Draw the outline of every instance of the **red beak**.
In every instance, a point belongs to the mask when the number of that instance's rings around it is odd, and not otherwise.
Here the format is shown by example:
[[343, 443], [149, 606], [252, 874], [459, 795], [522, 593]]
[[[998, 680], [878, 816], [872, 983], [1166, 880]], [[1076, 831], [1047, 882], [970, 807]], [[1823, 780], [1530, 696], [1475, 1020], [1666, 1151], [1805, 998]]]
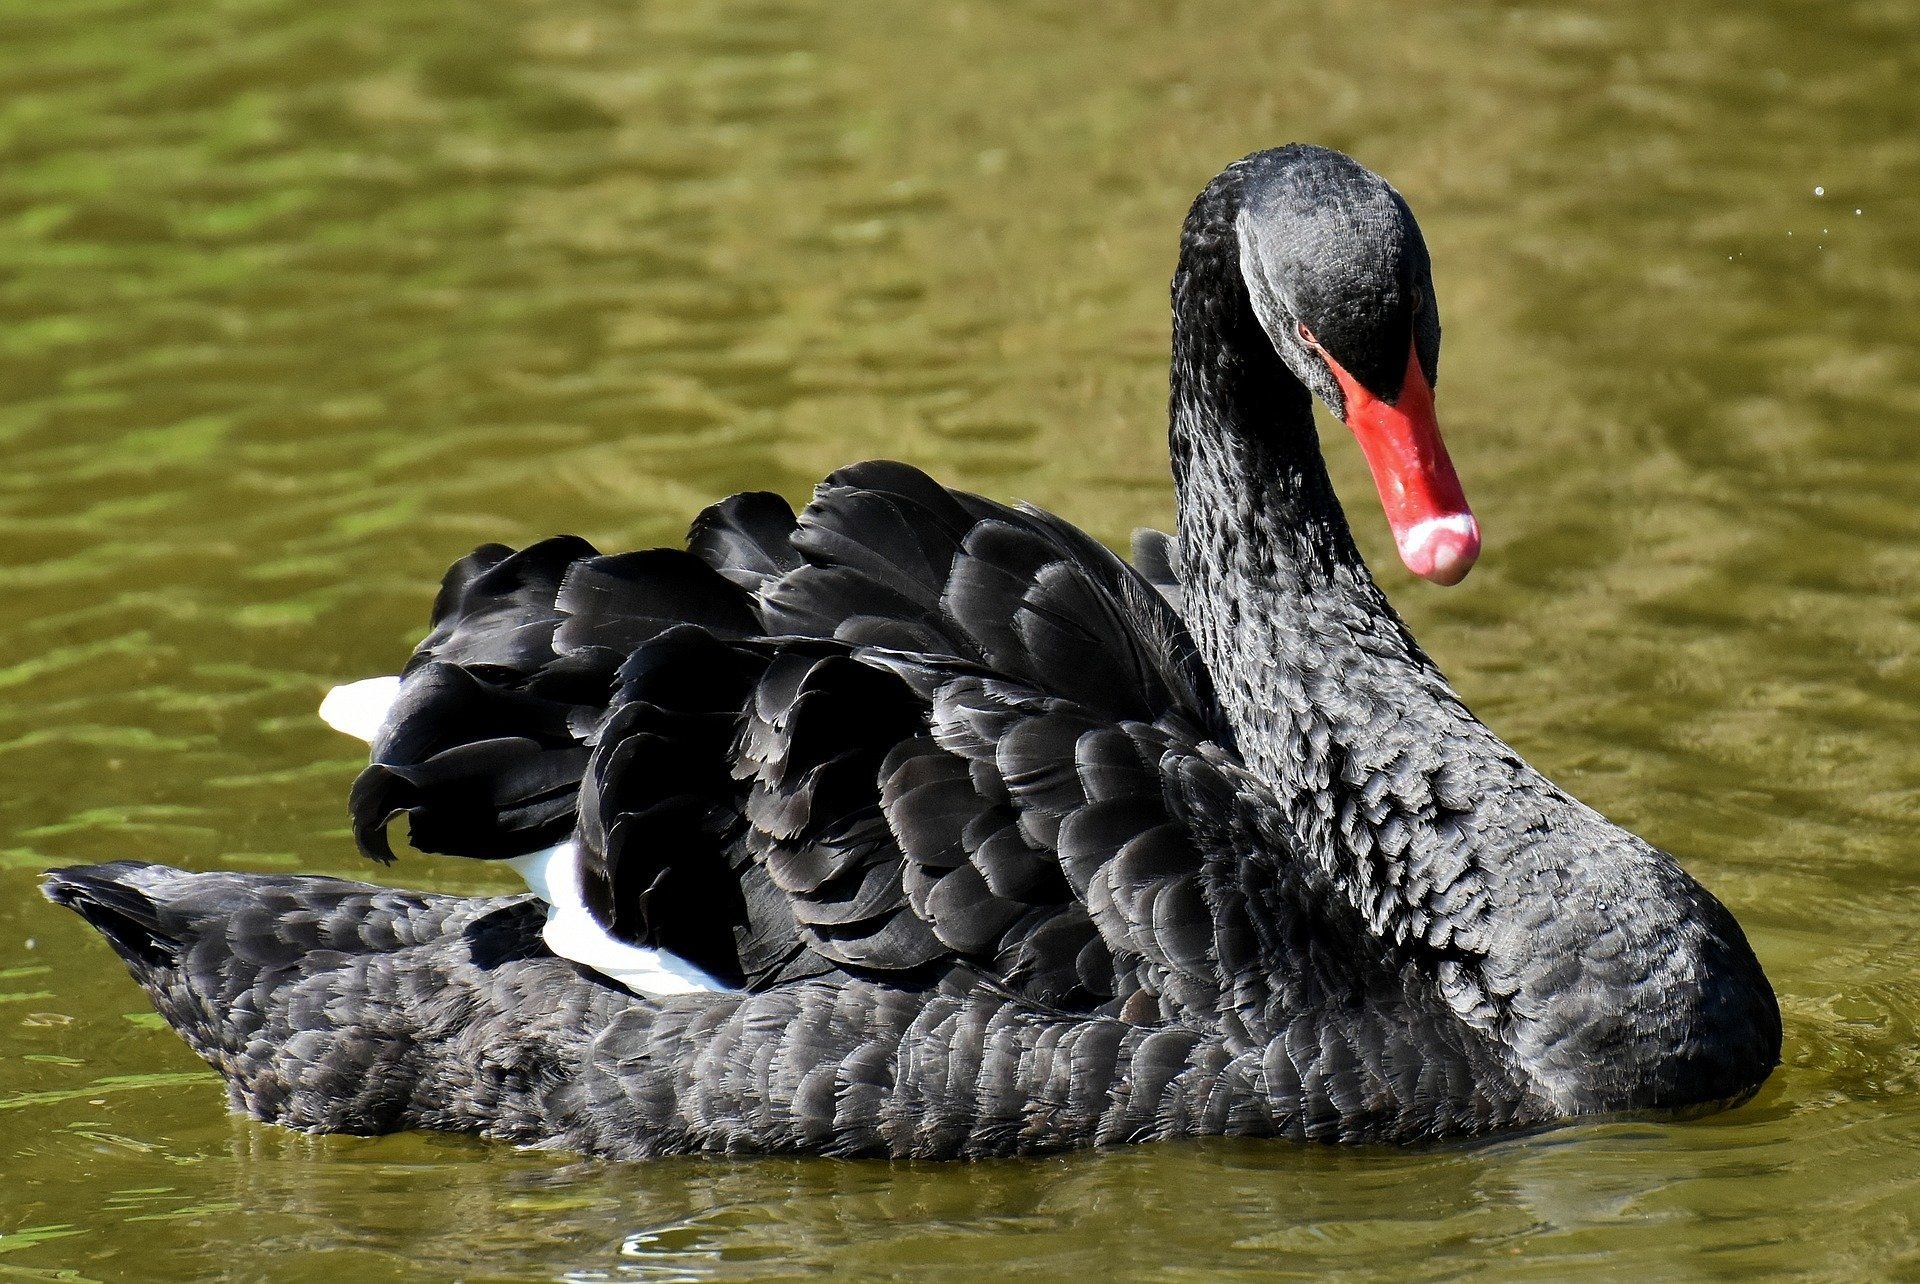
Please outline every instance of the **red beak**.
[[1439, 433], [1431, 387], [1420, 364], [1417, 347], [1410, 347], [1406, 372], [1398, 398], [1390, 405], [1373, 394], [1323, 351], [1321, 355], [1343, 391], [1347, 422], [1367, 459], [1402, 561], [1413, 573], [1441, 585], [1458, 584], [1473, 566], [1480, 549], [1480, 532]]

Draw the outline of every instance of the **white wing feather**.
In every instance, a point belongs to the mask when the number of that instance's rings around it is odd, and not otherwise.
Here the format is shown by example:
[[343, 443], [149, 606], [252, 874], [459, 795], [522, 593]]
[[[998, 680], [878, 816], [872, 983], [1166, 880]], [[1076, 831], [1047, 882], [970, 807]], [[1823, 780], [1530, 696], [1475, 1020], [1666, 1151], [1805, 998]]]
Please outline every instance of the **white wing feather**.
[[318, 709], [321, 719], [334, 729], [372, 744], [383, 727], [400, 690], [400, 677], [386, 676], [363, 680], [335, 687], [328, 692]]

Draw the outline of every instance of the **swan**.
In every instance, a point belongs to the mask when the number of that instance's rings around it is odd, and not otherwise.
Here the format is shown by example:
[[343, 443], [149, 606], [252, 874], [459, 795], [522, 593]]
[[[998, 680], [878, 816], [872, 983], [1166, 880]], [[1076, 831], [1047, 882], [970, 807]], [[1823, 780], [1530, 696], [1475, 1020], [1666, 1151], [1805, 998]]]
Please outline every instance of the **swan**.
[[1472, 715], [1408, 632], [1361, 560], [1328, 479], [1312, 420], [1318, 397], [1357, 437], [1407, 568], [1442, 585], [1466, 575], [1481, 540], [1434, 418], [1440, 326], [1425, 244], [1407, 204], [1385, 181], [1339, 152], [1293, 144], [1243, 158], [1208, 183], [1185, 218], [1173, 291], [1170, 434], [1178, 530], [1140, 537], [1133, 566], [1054, 515], [951, 490], [899, 462], [861, 463], [830, 475], [799, 514], [771, 493], [736, 494], [699, 514], [685, 547], [606, 555], [575, 537], [478, 550], [449, 570], [427, 635], [401, 675], [337, 689], [324, 716], [373, 744], [349, 802], [360, 847], [391, 862], [387, 823], [405, 814], [415, 848], [511, 863], [531, 893], [477, 898], [422, 894], [327, 878], [201, 872], [124, 862], [52, 871], [44, 890], [102, 932], [165, 1017], [225, 1079], [235, 1110], [317, 1133], [444, 1129], [621, 1159], [699, 1152], [975, 1158], [1206, 1134], [1397, 1144], [1475, 1137], [1603, 1116], [1691, 1112], [1747, 1099], [1779, 1061], [1781, 1029], [1774, 993], [1735, 919], [1672, 859], [1551, 785]]

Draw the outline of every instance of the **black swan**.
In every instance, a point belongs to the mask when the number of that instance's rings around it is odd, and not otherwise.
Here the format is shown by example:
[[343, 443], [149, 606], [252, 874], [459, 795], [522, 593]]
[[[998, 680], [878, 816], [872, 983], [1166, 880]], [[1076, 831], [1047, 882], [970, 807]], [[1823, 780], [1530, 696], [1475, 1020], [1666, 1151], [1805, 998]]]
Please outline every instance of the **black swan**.
[[701, 1151], [965, 1158], [1208, 1134], [1410, 1144], [1624, 1113], [1678, 1113], [1745, 1100], [1779, 1061], [1781, 1028], [1774, 994], [1734, 918], [1671, 859], [1546, 782], [1468, 712], [1369, 577], [1329, 485], [1312, 423], [1316, 395], [1360, 438], [1408, 567], [1445, 584], [1467, 573], [1480, 538], [1438, 436], [1431, 401], [1441, 331], [1423, 238], [1399, 194], [1343, 154], [1298, 144], [1248, 157], [1216, 176], [1190, 208], [1174, 282], [1170, 429], [1179, 532], [1142, 540], [1134, 568], [1055, 516], [948, 490], [901, 463], [863, 463], [831, 475], [799, 517], [773, 494], [737, 494], [698, 516], [686, 547], [604, 556], [577, 538], [478, 550], [452, 568], [405, 676], [336, 691], [327, 715], [375, 744], [350, 804], [361, 846], [388, 861], [387, 821], [406, 812], [416, 848], [515, 862], [538, 895], [473, 898], [418, 894], [325, 878], [199, 873], [124, 862], [51, 872], [45, 891], [104, 933], [167, 1020], [225, 1077], [236, 1110], [311, 1131], [455, 1130], [622, 1159]]

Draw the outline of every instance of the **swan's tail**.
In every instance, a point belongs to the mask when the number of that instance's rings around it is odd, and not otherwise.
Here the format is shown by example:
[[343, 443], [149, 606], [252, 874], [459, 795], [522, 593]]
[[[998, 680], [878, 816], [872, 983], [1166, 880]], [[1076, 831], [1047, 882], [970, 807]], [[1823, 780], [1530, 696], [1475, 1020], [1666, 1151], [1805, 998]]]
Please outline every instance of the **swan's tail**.
[[[261, 1120], [309, 1130], [376, 1133], [419, 1127], [477, 1129], [520, 1141], [551, 1136], [550, 1111], [560, 1107], [602, 1006], [625, 997], [587, 978], [540, 943], [544, 909], [528, 897], [475, 899], [414, 894], [326, 878], [196, 873], [134, 861], [52, 870], [42, 884], [49, 900], [73, 910], [105, 936], [162, 1015], [227, 1082], [233, 1107]], [[514, 1073], [502, 1074], [503, 1049]]]
[[54, 903], [73, 910], [105, 936], [145, 986], [160, 970], [179, 967], [183, 943], [175, 925], [166, 922], [159, 905], [143, 889], [158, 877], [179, 872], [131, 861], [49, 871], [42, 884], [43, 893]]

